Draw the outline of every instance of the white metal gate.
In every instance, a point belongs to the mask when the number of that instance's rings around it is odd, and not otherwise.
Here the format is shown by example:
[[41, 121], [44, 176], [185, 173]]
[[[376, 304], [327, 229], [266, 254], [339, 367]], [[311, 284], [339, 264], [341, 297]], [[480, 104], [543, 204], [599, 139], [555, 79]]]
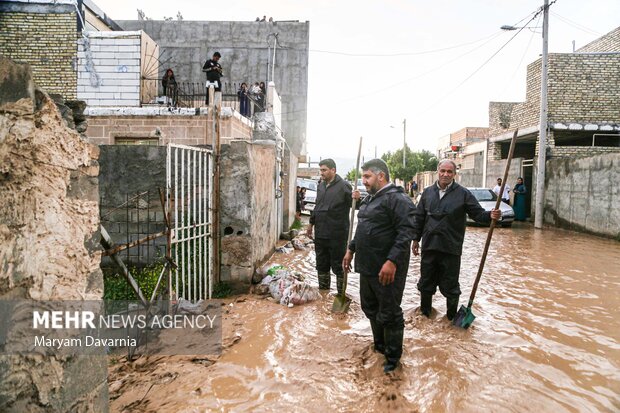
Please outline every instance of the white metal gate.
[[212, 277], [213, 271], [213, 239], [212, 234], [213, 212], [213, 151], [207, 149], [175, 144], [167, 144], [167, 194], [171, 221], [171, 256], [177, 267], [172, 269], [169, 281], [171, 295], [193, 301], [211, 298], [213, 289]]

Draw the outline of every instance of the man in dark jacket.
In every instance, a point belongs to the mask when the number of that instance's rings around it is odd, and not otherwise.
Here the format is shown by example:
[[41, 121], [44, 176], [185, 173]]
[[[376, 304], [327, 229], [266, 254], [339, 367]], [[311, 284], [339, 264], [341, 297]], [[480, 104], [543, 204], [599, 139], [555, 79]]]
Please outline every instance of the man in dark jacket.
[[[404, 320], [401, 304], [410, 256], [410, 247], [413, 231], [413, 219], [414, 205], [402, 187], [397, 187], [390, 183], [389, 171], [386, 163], [380, 159], [372, 159], [362, 166], [362, 181], [369, 194], [362, 202], [358, 214], [358, 222], [354, 239], [350, 243], [342, 265], [345, 270], [349, 271], [353, 255], [356, 254], [355, 269], [360, 275], [360, 294], [362, 310], [370, 321], [373, 337], [375, 350], [385, 355], [384, 371], [388, 373], [397, 368], [402, 353]], [[359, 199], [360, 195], [359, 191], [354, 191], [354, 198]]]
[[419, 241], [422, 240], [421, 274], [417, 287], [421, 295], [421, 313], [430, 318], [432, 306], [432, 298], [438, 286], [447, 301], [447, 319], [452, 320], [456, 314], [460, 293], [459, 276], [462, 250], [467, 214], [478, 223], [489, 223], [491, 219], [501, 219], [501, 212], [494, 209], [490, 212], [485, 211], [474, 196], [465, 188], [455, 182], [456, 165], [453, 161], [445, 159], [438, 163], [438, 181], [433, 185], [425, 189], [415, 211], [413, 242], [412, 250], [416, 257], [419, 253]]
[[[219, 62], [221, 55], [219, 52], [215, 52], [212, 57], [212, 58], [206, 61], [203, 67], [203, 72], [206, 72], [207, 77], [207, 81], [216, 83], [215, 91], [221, 91], [221, 77], [223, 76], [222, 71], [222, 67]], [[209, 91], [207, 87], [206, 92], [206, 104], [210, 103], [209, 102]]]
[[315, 207], [311, 214], [310, 221], [307, 231], [308, 237], [313, 237], [313, 227], [316, 257], [316, 267], [318, 274], [319, 288], [329, 290], [331, 282], [330, 267], [336, 276], [338, 294], [341, 294], [344, 276], [342, 266], [342, 260], [345, 253], [349, 227], [349, 214], [352, 201], [352, 189], [350, 184], [342, 179], [336, 172], [336, 163], [331, 159], [325, 159], [319, 163], [322, 180], [318, 186]]

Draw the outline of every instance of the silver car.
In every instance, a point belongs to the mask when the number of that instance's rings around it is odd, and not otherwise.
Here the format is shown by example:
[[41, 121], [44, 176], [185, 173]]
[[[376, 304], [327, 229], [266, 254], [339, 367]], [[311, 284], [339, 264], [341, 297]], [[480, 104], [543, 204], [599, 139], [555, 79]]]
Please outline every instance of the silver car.
[[[486, 211], [490, 211], [495, 207], [497, 196], [491, 189], [485, 188], [467, 188], [476, 198], [480, 204]], [[497, 223], [504, 227], [511, 227], [515, 217], [514, 212], [511, 206], [501, 201], [500, 206], [500, 210], [502, 214], [502, 219]], [[467, 224], [475, 224], [477, 223], [467, 216]]]

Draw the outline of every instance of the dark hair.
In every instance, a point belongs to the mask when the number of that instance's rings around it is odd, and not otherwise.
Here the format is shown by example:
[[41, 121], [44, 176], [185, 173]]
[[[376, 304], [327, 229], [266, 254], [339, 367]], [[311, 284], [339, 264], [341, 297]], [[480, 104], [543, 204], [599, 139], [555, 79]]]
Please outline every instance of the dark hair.
[[336, 169], [336, 164], [334, 160], [330, 158], [329, 158], [322, 160], [319, 162], [319, 166], [326, 166], [331, 169]]
[[219, 52], [215, 52], [213, 55], [213, 57], [221, 57], [221, 54]]
[[384, 160], [376, 158], [378, 159], [373, 159], [366, 162], [362, 165], [361, 169], [364, 171], [370, 170], [374, 173], [377, 174], [382, 171], [385, 175], [386, 181], [390, 181], [390, 177], [389, 170], [388, 166]]

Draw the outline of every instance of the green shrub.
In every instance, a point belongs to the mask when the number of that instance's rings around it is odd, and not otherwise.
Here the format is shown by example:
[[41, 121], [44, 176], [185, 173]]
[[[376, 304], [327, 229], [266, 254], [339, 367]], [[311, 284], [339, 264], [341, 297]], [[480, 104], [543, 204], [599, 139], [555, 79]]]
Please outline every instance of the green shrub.
[[220, 282], [214, 286], [213, 289], [212, 294], [212, 298], [216, 298], [218, 299], [225, 298], [231, 295], [232, 293], [232, 289], [230, 285], [225, 282]]
[[[104, 300], [138, 300], [137, 296], [125, 278], [118, 272], [110, 272], [104, 275]], [[150, 300], [152, 294], [155, 288], [159, 276], [164, 266], [164, 263], [157, 263], [141, 269], [132, 268], [128, 269], [136, 281], [146, 299]], [[162, 287], [166, 284], [167, 274], [164, 274], [160, 287], [159, 293]]]

